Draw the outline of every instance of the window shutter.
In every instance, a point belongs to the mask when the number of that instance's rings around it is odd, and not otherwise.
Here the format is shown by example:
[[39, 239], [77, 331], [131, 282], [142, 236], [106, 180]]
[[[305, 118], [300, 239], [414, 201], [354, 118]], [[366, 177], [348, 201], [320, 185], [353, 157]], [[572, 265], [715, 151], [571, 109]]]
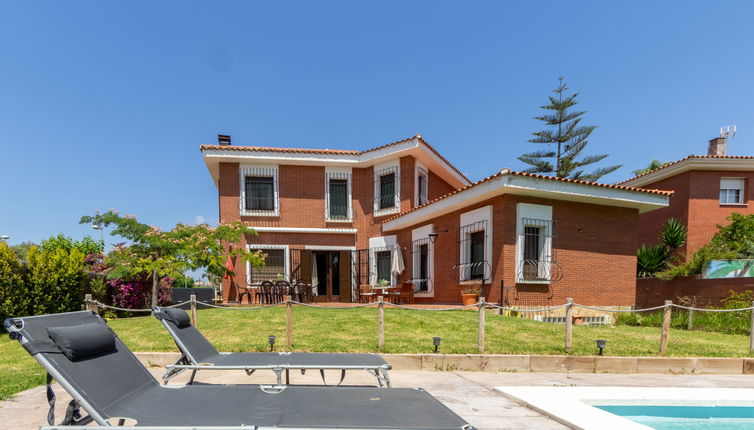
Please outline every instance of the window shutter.
[[744, 178], [721, 178], [720, 187], [722, 189], [731, 189], [744, 190]]

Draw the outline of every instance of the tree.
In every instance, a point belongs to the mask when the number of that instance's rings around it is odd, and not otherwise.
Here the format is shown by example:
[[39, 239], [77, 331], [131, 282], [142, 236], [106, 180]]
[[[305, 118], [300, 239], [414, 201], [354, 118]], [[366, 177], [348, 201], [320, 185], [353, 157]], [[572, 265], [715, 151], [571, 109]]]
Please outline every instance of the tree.
[[25, 241], [15, 245], [13, 245], [10, 247], [16, 255], [18, 260], [24, 262], [26, 261], [26, 257], [29, 251], [32, 247], [37, 245], [30, 241]]
[[255, 267], [264, 265], [264, 260], [261, 253], [257, 251], [252, 252], [240, 247], [231, 248], [229, 244], [238, 242], [246, 235], [257, 234], [254, 230], [238, 222], [225, 224], [213, 228], [206, 224], [191, 226], [179, 223], [172, 230], [163, 232], [155, 227], [138, 222], [134, 216], [122, 216], [112, 210], [107, 213], [81, 217], [80, 224], [96, 224], [103, 227], [114, 226], [111, 235], [122, 237], [130, 242], [117, 244], [105, 259], [108, 277], [129, 279], [147, 274], [152, 280], [151, 304], [156, 306], [158, 287], [161, 279], [168, 276], [175, 278], [187, 270], [203, 269], [217, 276], [234, 275], [224, 264], [228, 255], [248, 262]]
[[4, 241], [0, 241], [0, 319], [5, 320], [5, 318], [23, 316], [29, 314], [31, 299], [23, 282], [21, 265], [15, 253]]
[[653, 170], [657, 169], [666, 165], [670, 163], [668, 162], [661, 162], [655, 159], [653, 159], [650, 163], [649, 165], [644, 168], [635, 170], [632, 173], [636, 176], [638, 176]]
[[546, 149], [524, 154], [517, 158], [521, 161], [533, 167], [524, 170], [525, 172], [546, 174], [566, 178], [595, 181], [621, 167], [621, 165], [599, 168], [589, 173], [584, 172], [583, 167], [591, 165], [605, 159], [608, 155], [581, 156], [581, 154], [588, 142], [587, 140], [596, 127], [581, 125], [582, 116], [587, 111], [570, 111], [577, 103], [575, 99], [580, 93], [565, 94], [568, 89], [563, 77], [559, 77], [559, 87], [553, 91], [557, 96], [549, 96], [549, 104], [540, 108], [553, 112], [533, 118], [544, 122], [550, 128], [533, 133], [534, 137], [528, 142], [548, 145]]
[[656, 276], [656, 274], [665, 270], [670, 262], [677, 260], [678, 257], [677, 252], [686, 242], [688, 233], [686, 227], [677, 219], [673, 218], [669, 218], [663, 226], [660, 232], [660, 243], [656, 245], [652, 246], [641, 245], [637, 251], [637, 276], [641, 278]]

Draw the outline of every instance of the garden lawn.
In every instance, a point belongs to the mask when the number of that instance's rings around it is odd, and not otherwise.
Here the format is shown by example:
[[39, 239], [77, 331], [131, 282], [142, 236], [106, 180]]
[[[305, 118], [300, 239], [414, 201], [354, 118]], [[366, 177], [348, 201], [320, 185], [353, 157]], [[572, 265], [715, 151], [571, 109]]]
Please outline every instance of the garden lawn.
[[[440, 352], [457, 354], [476, 353], [477, 325], [477, 311], [412, 311], [387, 308], [385, 312], [385, 346], [383, 351], [387, 353], [429, 353], [433, 351], [432, 336], [442, 337]], [[334, 308], [324, 309], [293, 307], [293, 349], [297, 351], [330, 352], [376, 352], [376, 308], [344, 309]], [[258, 310], [214, 309], [198, 311], [198, 327], [220, 351], [268, 351], [268, 335], [277, 335], [276, 350], [285, 350], [285, 307]], [[525, 354], [548, 355], [563, 353], [564, 326], [490, 313], [486, 315], [486, 354]], [[595, 339], [608, 340], [605, 354], [609, 356], [657, 356], [660, 329], [653, 327], [618, 326], [614, 327], [597, 327], [575, 326], [573, 337], [574, 355], [591, 355], [596, 352]], [[670, 334], [668, 356], [748, 357], [749, 336], [673, 329]], [[44, 383], [44, 372], [18, 344], [4, 336], [0, 343], [0, 399], [4, 399], [17, 392]], [[153, 316], [107, 320], [109, 324], [133, 351], [177, 351], [172, 339]]]

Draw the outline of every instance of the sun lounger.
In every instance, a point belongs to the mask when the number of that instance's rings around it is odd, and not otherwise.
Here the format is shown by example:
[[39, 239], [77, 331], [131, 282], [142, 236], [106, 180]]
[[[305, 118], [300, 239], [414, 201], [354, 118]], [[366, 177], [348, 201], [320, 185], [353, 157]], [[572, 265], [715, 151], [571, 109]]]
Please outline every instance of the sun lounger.
[[341, 370], [339, 386], [343, 381], [347, 370], [364, 370], [376, 377], [378, 384], [390, 386], [390, 381], [388, 371], [392, 366], [377, 354], [271, 352], [221, 353], [191, 324], [188, 314], [180, 309], [158, 307], [152, 308], [154, 314], [162, 323], [175, 342], [182, 355], [175, 365], [166, 366], [167, 371], [163, 377], [164, 383], [177, 374], [185, 370], [193, 371], [188, 384], [193, 382], [197, 370], [243, 370], [250, 374], [257, 370], [266, 369], [274, 371], [277, 377], [278, 385], [282, 384], [282, 373], [286, 372], [286, 383], [289, 383], [289, 371], [294, 368], [304, 372], [308, 369], [318, 369], [325, 385], [325, 370]]
[[[472, 429], [469, 424], [423, 390], [406, 388], [348, 387], [333, 388], [316, 386], [203, 385], [164, 386], [160, 384], [97, 314], [87, 311], [9, 319], [4, 322], [11, 338], [19, 341], [48, 373], [49, 426], [43, 426], [41, 430], [105, 430], [116, 426], [123, 430], [158, 430], [191, 429], [195, 430], [336, 429], [366, 430], [393, 429], [429, 430]], [[50, 384], [53, 378], [73, 397], [62, 424], [54, 425], [54, 393]], [[82, 418], [80, 408], [88, 414]], [[98, 425], [84, 427], [93, 421]]]

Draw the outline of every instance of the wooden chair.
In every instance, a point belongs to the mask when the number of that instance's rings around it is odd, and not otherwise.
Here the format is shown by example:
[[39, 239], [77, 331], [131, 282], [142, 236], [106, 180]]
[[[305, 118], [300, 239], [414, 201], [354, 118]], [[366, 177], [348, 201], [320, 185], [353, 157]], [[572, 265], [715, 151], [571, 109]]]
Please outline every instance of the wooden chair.
[[407, 282], [401, 284], [401, 287], [399, 295], [399, 299], [400, 303], [414, 304], [414, 288], [413, 283]]
[[385, 300], [391, 303], [398, 303], [401, 295], [401, 287], [392, 287], [384, 290], [385, 292]]
[[359, 290], [358, 303], [367, 303], [371, 302], [375, 300], [377, 295], [372, 289], [371, 285], [360, 285]]

